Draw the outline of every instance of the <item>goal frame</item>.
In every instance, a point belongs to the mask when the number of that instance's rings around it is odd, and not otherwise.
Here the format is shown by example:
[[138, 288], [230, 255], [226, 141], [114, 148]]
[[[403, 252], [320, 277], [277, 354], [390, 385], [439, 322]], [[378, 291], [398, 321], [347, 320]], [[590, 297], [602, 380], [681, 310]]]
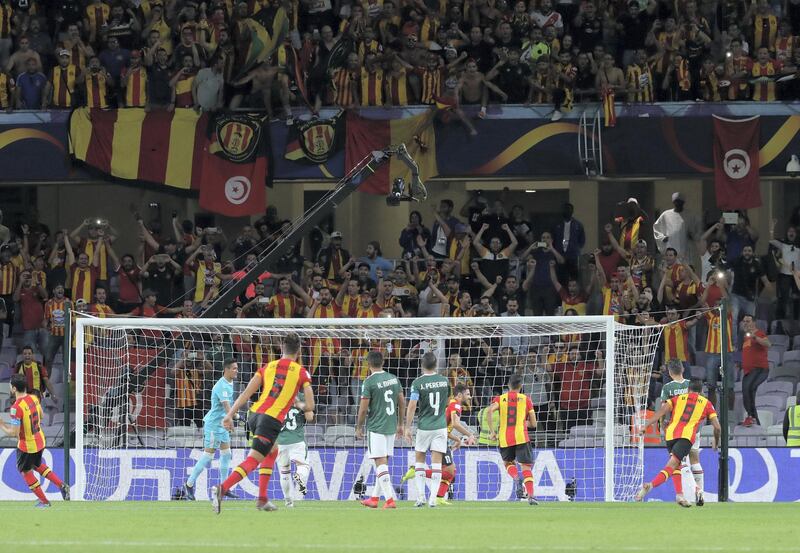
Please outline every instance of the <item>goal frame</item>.
[[[620, 327], [613, 316], [603, 315], [559, 316], [547, 317], [525, 316], [509, 318], [465, 317], [456, 319], [448, 317], [382, 318], [353, 318], [321, 319], [253, 319], [231, 318], [205, 319], [201, 318], [179, 319], [96, 318], [89, 316], [75, 317], [75, 442], [73, 455], [82, 461], [84, 457], [84, 376], [85, 352], [83, 346], [87, 326], [137, 329], [142, 327], [155, 328], [185, 327], [195, 329], [220, 326], [279, 327], [293, 326], [297, 327], [378, 326], [386, 327], [415, 325], [423, 328], [457, 323], [496, 326], [501, 327], [507, 324], [555, 324], [576, 322], [605, 324], [605, 381], [604, 478], [604, 501], [613, 503], [615, 486], [614, 473], [615, 447], [614, 443], [615, 401], [615, 330]], [[76, 499], [82, 500], [86, 476], [85, 469], [76, 471]]]

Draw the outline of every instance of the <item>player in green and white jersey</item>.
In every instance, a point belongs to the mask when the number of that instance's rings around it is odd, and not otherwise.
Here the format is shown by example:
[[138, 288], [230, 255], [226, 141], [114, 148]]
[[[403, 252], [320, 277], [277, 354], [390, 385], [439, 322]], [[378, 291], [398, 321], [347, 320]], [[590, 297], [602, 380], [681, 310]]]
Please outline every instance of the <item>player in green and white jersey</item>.
[[417, 493], [416, 507], [423, 507], [426, 502], [426, 452], [431, 451], [431, 491], [428, 503], [430, 507], [436, 507], [436, 493], [442, 480], [442, 461], [448, 445], [448, 437], [446, 412], [450, 391], [448, 379], [437, 372], [437, 359], [434, 353], [428, 352], [422, 356], [422, 375], [413, 381], [406, 414], [406, 429], [405, 434], [407, 441], [411, 442], [411, 427], [417, 407], [419, 408], [415, 446], [415, 482]]
[[[700, 463], [700, 441], [698, 435], [695, 439], [688, 456], [688, 464], [685, 457], [682, 461], [681, 468], [681, 473], [686, 473], [690, 466], [691, 473], [695, 483], [695, 502], [697, 506], [704, 506], [704, 500], [703, 492], [704, 488], [704, 474], [702, 466]], [[662, 401], [666, 401], [675, 396], [689, 393], [689, 387], [690, 381], [683, 376], [684, 368], [682, 363], [678, 359], [673, 359], [668, 362], [667, 368], [669, 375], [672, 380], [663, 386], [660, 397]]]
[[383, 370], [384, 359], [380, 352], [372, 351], [367, 354], [367, 362], [370, 373], [363, 383], [356, 427], [356, 437], [361, 438], [365, 436], [364, 426], [366, 422], [368, 456], [374, 463], [376, 470], [376, 483], [372, 497], [364, 500], [362, 504], [371, 508], [377, 508], [380, 492], [385, 498], [384, 510], [396, 508], [394, 490], [388, 468], [388, 458], [392, 456], [395, 436], [403, 437], [403, 420], [399, 415], [405, 408], [405, 400], [398, 378], [394, 375]]
[[[314, 415], [312, 411], [305, 411], [304, 395], [301, 391], [298, 395], [294, 404], [287, 413], [285, 421], [277, 440], [279, 448], [277, 461], [280, 472], [280, 481], [286, 506], [291, 508], [296, 495], [293, 488], [293, 480], [301, 497], [305, 496], [307, 492], [306, 483], [310, 473], [310, 468], [307, 458], [308, 454], [305, 439], [305, 423], [313, 421]], [[295, 466], [295, 474], [292, 475], [291, 468], [293, 462]]]

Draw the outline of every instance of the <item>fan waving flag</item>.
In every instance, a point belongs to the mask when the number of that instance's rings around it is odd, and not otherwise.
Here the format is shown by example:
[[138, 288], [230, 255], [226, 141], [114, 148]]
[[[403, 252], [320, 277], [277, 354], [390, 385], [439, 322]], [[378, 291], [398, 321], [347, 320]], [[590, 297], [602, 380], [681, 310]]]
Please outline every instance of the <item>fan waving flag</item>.
[[[345, 171], [348, 172], [363, 159], [374, 151], [384, 150], [391, 145], [405, 144], [409, 153], [419, 166], [420, 177], [423, 182], [438, 175], [434, 126], [433, 122], [437, 108], [431, 108], [424, 113], [411, 117], [389, 120], [377, 120], [367, 119], [348, 112], [347, 121], [347, 135], [345, 155]], [[393, 156], [389, 163], [383, 165], [360, 186], [361, 191], [376, 194], [388, 194], [393, 179], [400, 177], [410, 182], [410, 171], [404, 163]]]
[[268, 158], [269, 154], [268, 123], [262, 115], [242, 113], [218, 113], [208, 117], [207, 140], [202, 156], [197, 186], [200, 190], [200, 208], [231, 217], [247, 216], [262, 213], [266, 205], [265, 187], [268, 173]]
[[249, 34], [249, 39], [240, 64], [240, 77], [242, 77], [255, 66], [267, 60], [283, 41], [289, 30], [289, 24], [285, 8], [271, 6], [263, 9], [251, 17], [244, 20], [244, 24], [246, 29], [245, 33]]
[[713, 151], [716, 195], [718, 208], [725, 210], [748, 209], [761, 206], [759, 171], [759, 153], [760, 121], [758, 116], [739, 120], [726, 119], [714, 115], [714, 134]]

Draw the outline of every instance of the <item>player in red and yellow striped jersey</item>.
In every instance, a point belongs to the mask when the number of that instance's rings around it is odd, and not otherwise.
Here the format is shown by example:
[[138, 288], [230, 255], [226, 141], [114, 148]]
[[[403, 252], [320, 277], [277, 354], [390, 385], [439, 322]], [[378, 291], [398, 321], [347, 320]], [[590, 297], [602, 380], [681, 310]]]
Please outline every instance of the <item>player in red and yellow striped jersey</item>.
[[534, 491], [532, 469], [533, 459], [528, 432], [528, 426], [535, 429], [537, 422], [534, 406], [529, 398], [520, 392], [522, 385], [522, 378], [518, 373], [509, 377], [508, 392], [494, 398], [487, 412], [487, 427], [494, 430], [493, 417], [495, 412], [499, 411], [499, 432], [491, 431], [490, 440], [498, 441], [500, 453], [508, 473], [513, 479], [517, 480], [519, 475], [516, 463], [520, 464], [522, 471], [523, 483], [528, 496], [529, 505], [538, 505], [534, 497]]
[[307, 370], [297, 362], [300, 352], [301, 342], [297, 333], [289, 333], [281, 338], [282, 358], [261, 367], [253, 376], [245, 389], [236, 400], [223, 420], [222, 424], [228, 431], [233, 431], [233, 419], [238, 412], [257, 391], [261, 390], [258, 400], [251, 405], [248, 426], [253, 436], [251, 448], [246, 459], [232, 471], [230, 475], [220, 486], [212, 487], [212, 504], [215, 512], [219, 514], [221, 507], [221, 501], [228, 491], [258, 466], [259, 470], [259, 495], [257, 506], [259, 510], [272, 511], [277, 509], [267, 498], [267, 488], [278, 451], [276, 441], [287, 413], [294, 404], [298, 392], [303, 391], [305, 398], [305, 412], [312, 412], [315, 404], [310, 375]]
[[691, 506], [683, 495], [680, 466], [682, 459], [688, 455], [695, 439], [700, 423], [707, 418], [714, 430], [713, 449], [717, 449], [721, 433], [721, 429], [713, 404], [705, 397], [701, 395], [703, 384], [702, 380], [691, 380], [688, 393], [675, 396], [664, 402], [658, 411], [644, 422], [638, 433], [644, 434], [646, 428], [655, 423], [671, 412], [670, 421], [666, 428], [665, 437], [667, 449], [670, 453], [670, 458], [668, 463], [651, 482], [645, 483], [636, 496], [636, 501], [641, 501], [649, 491], [671, 478], [676, 491], [676, 502], [683, 507]]
[[663, 331], [664, 345], [664, 364], [673, 359], [678, 359], [686, 368], [689, 363], [688, 329], [697, 324], [697, 319], [678, 320], [679, 316], [677, 310], [673, 308], [668, 308], [666, 314], [666, 324]]
[[131, 50], [130, 67], [124, 68], [121, 73], [121, 85], [125, 90], [124, 98], [126, 107], [144, 107], [147, 102], [147, 75], [146, 70], [142, 64], [142, 53], [138, 50]]
[[34, 471], [51, 482], [60, 489], [63, 499], [69, 501], [69, 486], [60, 479], [42, 460], [42, 453], [46, 446], [45, 436], [41, 429], [40, 424], [42, 416], [42, 410], [37, 397], [29, 393], [24, 375], [13, 375], [10, 384], [11, 391], [15, 398], [15, 402], [10, 409], [11, 423], [7, 424], [0, 420], [0, 430], [11, 436], [18, 436], [17, 455], [17, 469], [22, 475], [26, 483], [39, 500], [36, 507], [50, 507], [50, 503], [40, 486], [39, 478], [32, 472]]

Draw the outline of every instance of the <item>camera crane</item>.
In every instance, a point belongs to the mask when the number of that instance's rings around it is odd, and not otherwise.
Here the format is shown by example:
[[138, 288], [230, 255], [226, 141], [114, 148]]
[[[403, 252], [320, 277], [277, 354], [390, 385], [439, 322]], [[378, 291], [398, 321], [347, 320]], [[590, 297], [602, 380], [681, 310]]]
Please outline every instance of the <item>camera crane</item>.
[[224, 288], [218, 297], [199, 317], [204, 318], [218, 318], [222, 313], [247, 287], [251, 283], [271, 265], [273, 265], [332, 211], [354, 192], [370, 176], [393, 157], [397, 158], [407, 166], [411, 173], [411, 182], [407, 183], [400, 176], [394, 180], [386, 200], [388, 206], [398, 206], [401, 202], [425, 200], [427, 196], [426, 188], [419, 175], [419, 167], [406, 148], [405, 143], [374, 151], [363, 159], [329, 192], [300, 218], [293, 221], [289, 230], [278, 237], [279, 239], [258, 255], [258, 260], [241, 279]]

